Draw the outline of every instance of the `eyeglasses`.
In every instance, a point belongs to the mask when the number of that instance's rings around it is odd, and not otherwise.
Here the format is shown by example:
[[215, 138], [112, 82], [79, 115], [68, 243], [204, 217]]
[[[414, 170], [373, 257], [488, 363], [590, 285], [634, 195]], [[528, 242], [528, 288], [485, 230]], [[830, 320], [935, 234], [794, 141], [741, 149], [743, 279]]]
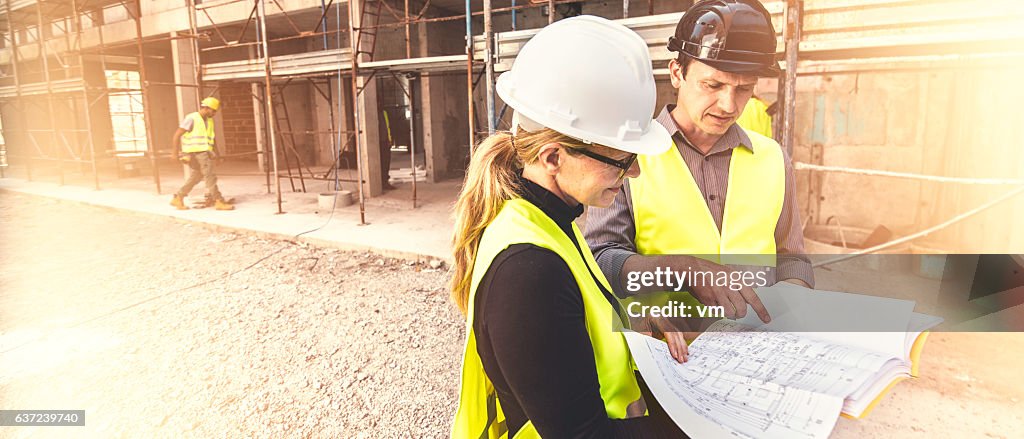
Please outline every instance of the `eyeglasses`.
[[626, 158], [622, 160], [616, 160], [611, 158], [588, 150], [583, 148], [569, 148], [572, 152], [577, 153], [598, 161], [615, 167], [621, 169], [617, 179], [622, 179], [635, 162], [637, 158], [637, 154], [631, 154]]

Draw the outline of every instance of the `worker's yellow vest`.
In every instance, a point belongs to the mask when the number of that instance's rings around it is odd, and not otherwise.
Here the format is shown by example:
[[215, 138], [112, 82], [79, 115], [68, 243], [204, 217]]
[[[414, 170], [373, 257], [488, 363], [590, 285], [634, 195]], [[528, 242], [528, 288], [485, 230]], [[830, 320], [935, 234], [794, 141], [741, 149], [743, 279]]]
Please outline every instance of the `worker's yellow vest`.
[[716, 263], [774, 267], [776, 248], [774, 233], [782, 208], [785, 190], [785, 159], [780, 146], [772, 139], [747, 131], [754, 150], [739, 146], [732, 150], [722, 228], [718, 229], [705, 200], [678, 149], [672, 148], [657, 156], [638, 156], [641, 176], [630, 181], [630, 188], [636, 232], [636, 244], [638, 252], [645, 255], [679, 254], [701, 257]]
[[213, 150], [215, 133], [214, 126], [214, 122], [212, 118], [207, 121], [197, 112], [192, 112], [185, 117], [192, 119], [192, 130], [183, 134], [181, 138], [181, 148], [182, 152], [188, 153], [209, 151]]
[[[620, 318], [594, 281], [594, 275], [609, 292], [610, 286], [597, 265], [578, 228], [573, 223], [573, 232], [578, 242], [583, 243], [580, 251], [556, 224], [537, 207], [522, 199], [514, 199], [506, 202], [497, 216], [486, 229], [481, 239], [473, 270], [466, 325], [467, 333], [461, 376], [459, 403], [451, 434], [451, 438], [507, 438], [505, 419], [491, 381], [487, 376], [478, 353], [473, 326], [475, 296], [479, 283], [495, 257], [503, 250], [513, 244], [531, 244], [554, 251], [567, 263], [581, 290], [584, 307], [586, 326], [594, 352], [601, 395], [609, 418], [618, 419], [645, 415], [645, 409], [635, 375], [632, 360], [624, 336], [614, 327], [623, 325]], [[532, 423], [528, 422], [516, 433], [515, 438], [536, 438], [540, 437]]]
[[743, 111], [737, 120], [736, 124], [748, 131], [752, 131], [767, 137], [772, 137], [772, 118], [767, 112], [768, 106], [762, 101], [755, 97], [751, 97], [745, 106]]

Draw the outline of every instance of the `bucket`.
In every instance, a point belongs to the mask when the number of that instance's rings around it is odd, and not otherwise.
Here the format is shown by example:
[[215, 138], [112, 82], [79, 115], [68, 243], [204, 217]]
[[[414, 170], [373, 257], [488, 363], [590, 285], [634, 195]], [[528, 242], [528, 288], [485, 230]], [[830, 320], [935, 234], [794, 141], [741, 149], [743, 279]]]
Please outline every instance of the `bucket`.
[[320, 193], [318, 196], [318, 207], [320, 212], [329, 211], [335, 207], [345, 207], [350, 205], [353, 203], [352, 198], [352, 191], [340, 191], [338, 192], [330, 192]]
[[332, 192], [327, 192], [318, 194], [318, 212], [330, 211], [335, 205], [336, 201], [336, 193]]

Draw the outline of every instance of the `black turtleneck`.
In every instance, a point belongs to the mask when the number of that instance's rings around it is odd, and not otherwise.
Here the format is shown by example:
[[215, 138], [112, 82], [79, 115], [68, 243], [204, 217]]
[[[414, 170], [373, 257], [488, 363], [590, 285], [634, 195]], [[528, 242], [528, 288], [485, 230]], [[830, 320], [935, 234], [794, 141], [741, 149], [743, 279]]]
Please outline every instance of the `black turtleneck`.
[[[508, 247], [496, 256], [479, 284], [475, 298], [475, 316], [473, 324], [478, 350], [486, 373], [493, 383], [505, 416], [511, 437], [530, 419], [542, 437], [563, 438], [634, 438], [685, 437], [661, 409], [640, 381], [651, 416], [622, 420], [608, 419], [600, 394], [594, 353], [586, 328], [581, 290], [567, 264], [553, 251], [530, 244], [516, 244]], [[548, 190], [525, 178], [519, 178], [521, 197], [541, 209], [579, 247], [572, 230], [572, 221], [583, 212], [583, 205], [570, 206]], [[610, 292], [605, 292], [606, 297], [618, 306]]]

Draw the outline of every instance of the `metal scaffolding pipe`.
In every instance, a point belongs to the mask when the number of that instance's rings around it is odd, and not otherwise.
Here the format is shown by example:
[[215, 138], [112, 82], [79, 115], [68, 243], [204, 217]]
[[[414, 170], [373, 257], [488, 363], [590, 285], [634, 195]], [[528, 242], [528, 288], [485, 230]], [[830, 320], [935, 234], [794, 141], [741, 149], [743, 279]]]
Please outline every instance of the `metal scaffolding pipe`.
[[785, 33], [786, 43], [786, 64], [784, 88], [784, 112], [781, 137], [782, 145], [790, 156], [792, 157], [795, 140], [795, 120], [797, 69], [799, 44], [801, 39], [803, 0], [787, 0]]
[[[59, 129], [56, 120], [52, 101], [53, 93], [48, 62], [47, 45], [44, 36], [41, 31], [44, 27], [44, 23], [42, 17], [41, 8], [37, 7], [36, 12], [38, 25], [37, 29], [39, 32], [38, 36], [39, 52], [43, 67], [44, 78], [48, 95], [46, 99], [48, 111], [48, 115], [50, 122], [50, 126], [53, 131], [53, 140], [55, 144], [58, 138], [57, 133]], [[65, 185], [64, 168], [64, 164], [59, 149], [57, 149], [57, 154], [56, 159], [58, 163], [58, 169], [60, 181], [60, 185]]]
[[516, 15], [516, 0], [511, 0], [511, 5], [512, 9], [511, 14], [511, 27], [512, 31], [513, 31], [517, 30]]
[[405, 76], [407, 86], [409, 102], [410, 116], [410, 140], [409, 145], [411, 166], [412, 184], [412, 206], [415, 210], [417, 206], [417, 187], [416, 156], [415, 149], [416, 145], [415, 114], [415, 97], [413, 81], [415, 78], [410, 74]]
[[[7, 27], [10, 32], [11, 40], [11, 62], [14, 73], [16, 107], [19, 111], [15, 112], [20, 116], [23, 122], [26, 122], [21, 125], [27, 127], [27, 122], [24, 114], [21, 90], [21, 78], [18, 65], [18, 49], [11, 17], [11, 10], [10, 1], [5, 1], [4, 4], [6, 11], [5, 18], [7, 23]], [[31, 181], [31, 167], [32, 159], [28, 158], [26, 161], [27, 179]], [[27, 131], [24, 135], [28, 136]]]
[[148, 87], [144, 56], [144, 47], [142, 42], [141, 7], [142, 0], [136, 0], [137, 10], [135, 14], [131, 14], [134, 18], [137, 36], [136, 40], [138, 53], [138, 64], [140, 79], [140, 92], [142, 96], [143, 112], [145, 135], [147, 143], [147, 147], [150, 151], [150, 159], [153, 170], [153, 177], [156, 188], [156, 193], [160, 195], [161, 191], [159, 168], [157, 157], [156, 144], [153, 140], [152, 124], [150, 114], [150, 102], [147, 91]]
[[[202, 70], [200, 60], [200, 51], [196, 40], [192, 39], [190, 46], [190, 51], [192, 52], [194, 77], [196, 82], [195, 107], [198, 110], [202, 97], [203, 91]], [[198, 30], [195, 15], [197, 6], [194, 0], [189, 0], [188, 3], [190, 9], [189, 18], [190, 30], [193, 35], [198, 35]], [[259, 2], [263, 0], [253, 0]]]
[[[108, 47], [105, 43], [102, 31], [97, 33], [99, 44], [98, 49], [100, 65], [100, 69], [103, 73], [103, 86], [105, 89], [95, 100], [88, 104], [90, 107], [98, 102], [105, 97], [108, 99], [108, 105], [111, 90], [106, 79], [107, 66], [107, 62], [106, 50]], [[115, 140], [115, 136], [112, 121], [108, 120], [111, 128], [109, 141], [112, 145]], [[126, 90], [130, 92], [135, 90]], [[86, 93], [86, 97], [88, 100], [88, 96]], [[98, 169], [97, 171], [97, 179], [98, 177]]]
[[409, 0], [405, 0], [404, 3], [405, 40], [406, 46], [406, 58], [412, 58], [411, 51], [411, 38], [410, 31], [409, 8]]
[[284, 213], [282, 209], [282, 202], [277, 154], [276, 134], [274, 130], [273, 97], [271, 85], [271, 60], [267, 40], [265, 0], [254, 0], [258, 2], [258, 11], [263, 53], [265, 80], [265, 93], [264, 104], [268, 122], [266, 127], [269, 133], [275, 185], [278, 214]]
[[488, 135], [494, 134], [495, 130], [495, 110], [494, 87], [493, 39], [491, 0], [484, 0], [483, 4], [484, 12], [485, 68], [485, 81]]
[[[99, 173], [96, 152], [96, 146], [91, 133], [92, 125], [91, 111], [90, 108], [91, 105], [87, 91], [83, 91], [83, 102], [86, 119], [86, 125], [90, 131], [87, 138], [90, 151], [90, 163], [92, 168], [94, 187], [95, 190], [99, 190]], [[83, 81], [84, 83], [85, 61], [81, 53], [81, 37], [82, 27], [80, 13], [78, 6], [78, 0], [72, 0], [73, 22], [78, 39], [79, 60], [82, 67]], [[72, 46], [68, 43], [68, 50]], [[101, 63], [104, 62], [101, 55]]]
[[[337, 123], [337, 127], [335, 136], [337, 140], [336, 156], [332, 165], [335, 177], [334, 184], [334, 190], [341, 190], [340, 181], [340, 169], [341, 164], [344, 144], [341, 139], [342, 133], [349, 134], [347, 122], [343, 130], [342, 127], [342, 119], [344, 115], [342, 104], [344, 101], [344, 92], [342, 86], [342, 65], [339, 63], [336, 70], [337, 90]], [[341, 10], [340, 5], [335, 8], [336, 12], [336, 26], [339, 32], [341, 28]], [[341, 49], [340, 33], [336, 41], [338, 49]], [[332, 118], [332, 124], [336, 122]], [[358, 131], [354, 134], [358, 137]]]
[[473, 47], [472, 24], [472, 13], [470, 0], [465, 0], [466, 44], [467, 66], [466, 74], [467, 76], [467, 93], [468, 95], [467, 106], [469, 130], [469, 143], [470, 157], [475, 151], [475, 126], [473, 106], [474, 102], [473, 95]]
[[[352, 55], [351, 60], [351, 67], [352, 79], [351, 83], [353, 104], [353, 114], [354, 126], [356, 133], [354, 138], [356, 149], [358, 188], [358, 197], [360, 213], [360, 225], [365, 225], [365, 203], [362, 155], [362, 149], [366, 145], [362, 145], [360, 139], [359, 114], [359, 93], [357, 81], [358, 75], [358, 57], [359, 59], [356, 19], [356, 10], [355, 1], [349, 0], [349, 33], [350, 47]], [[359, 26], [362, 27], [362, 11], [360, 7], [359, 12]]]

